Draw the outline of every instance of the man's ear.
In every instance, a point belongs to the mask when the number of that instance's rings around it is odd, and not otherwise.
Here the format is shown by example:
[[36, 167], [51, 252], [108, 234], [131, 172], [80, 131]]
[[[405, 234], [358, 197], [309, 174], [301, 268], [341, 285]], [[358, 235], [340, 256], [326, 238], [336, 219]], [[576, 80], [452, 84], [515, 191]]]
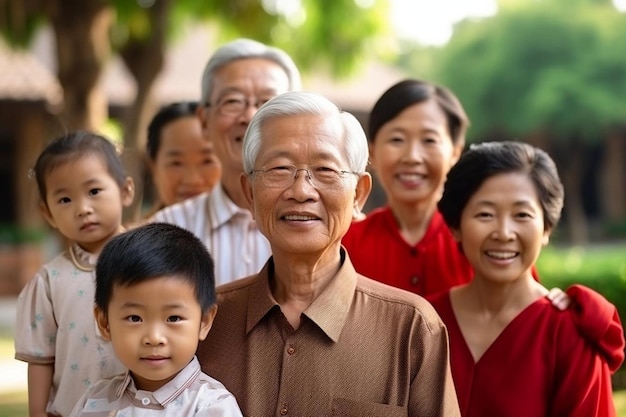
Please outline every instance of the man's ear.
[[56, 229], [58, 228], [56, 222], [53, 217], [46, 203], [42, 201], [40, 201], [38, 205], [39, 210], [41, 214], [49, 225], [53, 228]]
[[358, 218], [361, 216], [359, 214], [363, 208], [372, 189], [372, 179], [371, 175], [367, 171], [358, 178], [355, 190], [355, 194], [353, 218]]
[[125, 183], [121, 190], [121, 199], [123, 207], [129, 207], [132, 203], [134, 199], [135, 192], [134, 180], [129, 176], [125, 178]]
[[368, 164], [373, 168], [374, 168], [376, 161], [374, 157], [374, 155], [375, 155], [373, 151], [374, 149], [374, 145], [371, 141], [368, 145], [369, 155], [369, 159]]
[[94, 309], [94, 314], [97, 326], [100, 333], [103, 339], [109, 341], [111, 340], [110, 336], [110, 331], [108, 317], [106, 313], [101, 309], [97, 305]]
[[208, 124], [207, 119], [208, 117], [207, 110], [206, 106], [201, 103], [197, 108], [196, 111], [196, 116], [200, 122], [203, 136], [206, 139], [210, 139], [208, 129]]
[[242, 173], [240, 177], [240, 183], [243, 190], [247, 205], [247, 207], [252, 214], [253, 218], [255, 218], [254, 201], [254, 197], [252, 183], [249, 177], [246, 173]]
[[216, 316], [218, 307], [217, 304], [215, 304], [205, 312], [202, 316], [200, 325], [199, 338], [200, 341], [205, 340]]

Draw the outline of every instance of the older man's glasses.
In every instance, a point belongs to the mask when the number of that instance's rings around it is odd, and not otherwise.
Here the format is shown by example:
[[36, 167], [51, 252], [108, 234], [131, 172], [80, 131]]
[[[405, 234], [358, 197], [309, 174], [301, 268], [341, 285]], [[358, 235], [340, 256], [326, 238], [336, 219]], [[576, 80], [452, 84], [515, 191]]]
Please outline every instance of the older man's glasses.
[[310, 166], [307, 168], [298, 168], [292, 165], [278, 166], [266, 169], [262, 169], [252, 170], [251, 173], [262, 180], [263, 184], [269, 188], [287, 188], [293, 185], [295, 182], [299, 171], [304, 171], [306, 179], [317, 189], [325, 188], [336, 188], [344, 185], [345, 178], [349, 174], [358, 176], [359, 174], [351, 171], [339, 170], [333, 168], [322, 166]]
[[256, 98], [253, 101], [248, 99], [245, 95], [237, 93], [232, 94], [228, 94], [221, 97], [213, 104], [208, 102], [204, 105], [207, 107], [216, 107], [219, 114], [226, 116], [240, 116], [249, 106], [253, 106], [257, 109], [268, 101], [274, 97]]

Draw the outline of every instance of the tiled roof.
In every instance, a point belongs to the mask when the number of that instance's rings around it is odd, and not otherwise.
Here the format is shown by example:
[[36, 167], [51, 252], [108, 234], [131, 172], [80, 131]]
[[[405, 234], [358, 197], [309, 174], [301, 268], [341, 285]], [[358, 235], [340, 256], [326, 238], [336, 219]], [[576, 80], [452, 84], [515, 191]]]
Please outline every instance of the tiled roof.
[[41, 100], [53, 105], [59, 104], [62, 100], [62, 89], [56, 77], [29, 52], [22, 50], [13, 50], [0, 40], [0, 99], [25, 100]]
[[[40, 32], [35, 40], [32, 53], [12, 51], [0, 43], [0, 98], [29, 99], [44, 99], [54, 103], [62, 98], [62, 90], [54, 75], [56, 63], [53, 53], [54, 45], [51, 31], [47, 29]], [[157, 103], [163, 103], [182, 100], [198, 100], [200, 95], [200, 81], [203, 69], [214, 48], [214, 37], [209, 29], [201, 27], [189, 27], [182, 38], [172, 44], [167, 52], [163, 70], [155, 82], [153, 93]], [[384, 91], [394, 83], [405, 77], [399, 70], [378, 62], [372, 62], [364, 65], [360, 72], [347, 79], [337, 80], [326, 74], [317, 73], [303, 77], [303, 88], [325, 95], [343, 108], [350, 111], [369, 112], [375, 101]], [[119, 57], [115, 56], [107, 63], [100, 80], [101, 85], [110, 104], [126, 106], [135, 99], [136, 89], [135, 82]]]

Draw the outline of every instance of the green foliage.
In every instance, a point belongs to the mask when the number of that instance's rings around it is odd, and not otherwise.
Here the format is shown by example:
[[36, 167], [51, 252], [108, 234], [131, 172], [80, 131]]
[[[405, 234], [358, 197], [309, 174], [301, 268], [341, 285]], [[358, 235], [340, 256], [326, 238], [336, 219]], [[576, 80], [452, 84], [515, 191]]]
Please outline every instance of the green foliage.
[[623, 16], [604, 1], [580, 0], [575, 2], [555, 0], [545, 1], [503, 1], [499, 14], [492, 18], [479, 21], [467, 21], [459, 24], [449, 44], [441, 49], [431, 77], [454, 90], [463, 102], [472, 120], [471, 138], [483, 138], [493, 131], [503, 130], [514, 136], [524, 136], [540, 130], [548, 132], [558, 141], [569, 141], [574, 135], [585, 141], [597, 141], [601, 136], [599, 132], [626, 119], [626, 80], [626, 23]]
[[[115, 12], [116, 20], [111, 30], [111, 44], [115, 50], [121, 50], [130, 43], [137, 44], [148, 41], [154, 29], [149, 8], [157, 1], [168, 7], [166, 39], [173, 40], [191, 23], [204, 22], [215, 27], [219, 43], [238, 37], [249, 37], [281, 47], [291, 54], [302, 69], [311, 68], [321, 64], [328, 66], [335, 75], [349, 75], [365, 55], [376, 53], [383, 41], [390, 33], [388, 0], [353, 0], [345, 1], [323, 0], [303, 0], [296, 2], [237, 0], [133, 0], [84, 0], [86, 5], [103, 3], [111, 6]], [[49, 18], [57, 0], [43, 2], [8, 0], [0, 9], [0, 34], [12, 45], [27, 45], [36, 29]], [[270, 8], [288, 4], [296, 6], [293, 10]]]
[[0, 245], [10, 245], [26, 243], [37, 243], [42, 241], [46, 238], [48, 231], [44, 228], [35, 228], [31, 227], [29, 228], [21, 227], [11, 224], [0, 224]]
[[44, 20], [44, 16], [41, 10], [36, 10], [32, 1], [16, 0], [7, 0], [0, 3], [0, 36], [11, 46], [21, 48], [26, 48], [36, 30]]
[[563, 288], [575, 283], [580, 283], [595, 289], [617, 305], [621, 304], [620, 311], [626, 319], [626, 255], [626, 244], [617, 244], [592, 247], [571, 247], [566, 248], [548, 247], [544, 249], [537, 263], [537, 267], [542, 281], [548, 287], [555, 286]]

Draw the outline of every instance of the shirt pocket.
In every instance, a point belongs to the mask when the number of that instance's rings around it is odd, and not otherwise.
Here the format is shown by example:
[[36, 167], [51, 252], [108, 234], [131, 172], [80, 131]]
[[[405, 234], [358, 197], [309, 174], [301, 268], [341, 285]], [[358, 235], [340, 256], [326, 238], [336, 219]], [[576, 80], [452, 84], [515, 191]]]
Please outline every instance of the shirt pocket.
[[356, 401], [343, 398], [334, 398], [332, 402], [332, 416], [337, 417], [394, 417], [407, 416], [408, 414], [406, 407], [395, 406], [371, 402]]

